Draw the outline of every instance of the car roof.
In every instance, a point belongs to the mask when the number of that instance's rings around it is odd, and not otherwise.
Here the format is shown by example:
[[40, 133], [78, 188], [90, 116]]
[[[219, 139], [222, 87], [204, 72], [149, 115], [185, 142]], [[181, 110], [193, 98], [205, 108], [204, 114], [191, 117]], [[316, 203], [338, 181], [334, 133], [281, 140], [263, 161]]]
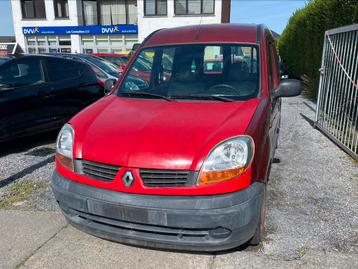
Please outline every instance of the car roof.
[[31, 57], [34, 58], [38, 57], [45, 58], [58, 58], [57, 55], [58, 54], [45, 53], [42, 53], [38, 54], [20, 54], [14, 55], [16, 56], [11, 59], [29, 58]]
[[11, 57], [8, 61], [2, 63], [1, 65], [10, 65], [17, 62], [19, 60], [29, 58], [34, 58], [47, 59], [45, 58], [52, 59], [60, 59], [64, 61], [69, 61], [78, 63], [82, 65], [84, 65], [84, 63], [79, 61], [72, 58], [56, 57], [56, 55], [46, 54], [16, 54], [15, 57]]
[[200, 25], [196, 25], [172, 28], [162, 29], [155, 32], [144, 42], [143, 47], [157, 46], [162, 45], [205, 43], [244, 43], [257, 44], [260, 40], [261, 32], [264, 27], [263, 25], [249, 24], [202, 24]]
[[28, 58], [53, 58], [60, 59], [58, 58], [65, 60], [73, 60], [69, 58], [59, 57], [57, 55], [53, 54], [18, 54], [14, 57], [10, 58], [11, 62], [19, 59]]
[[97, 56], [99, 57], [104, 56], [102, 57], [108, 56], [112, 56], [121, 58], [126, 57], [128, 57], [128, 55], [124, 54], [107, 53], [92, 53], [94, 54], [90, 54], [90, 56]]

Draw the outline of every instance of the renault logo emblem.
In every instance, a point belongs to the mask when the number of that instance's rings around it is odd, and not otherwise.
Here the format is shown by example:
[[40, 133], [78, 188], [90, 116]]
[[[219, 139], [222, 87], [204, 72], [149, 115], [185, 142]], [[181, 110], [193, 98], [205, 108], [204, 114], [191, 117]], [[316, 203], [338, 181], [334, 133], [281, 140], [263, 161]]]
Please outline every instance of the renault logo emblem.
[[122, 180], [125, 186], [128, 188], [132, 186], [134, 182], [134, 177], [131, 171], [126, 171], [122, 178]]

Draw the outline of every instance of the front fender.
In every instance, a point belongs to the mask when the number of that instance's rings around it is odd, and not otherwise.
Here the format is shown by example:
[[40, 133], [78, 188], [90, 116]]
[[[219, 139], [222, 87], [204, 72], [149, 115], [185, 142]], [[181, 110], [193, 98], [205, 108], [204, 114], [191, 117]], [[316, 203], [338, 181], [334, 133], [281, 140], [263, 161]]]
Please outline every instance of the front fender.
[[270, 100], [264, 96], [260, 101], [260, 102], [247, 128], [246, 133], [251, 136], [254, 140], [255, 144], [255, 153], [252, 165], [252, 175], [251, 182], [262, 181], [266, 182], [270, 163], [270, 153], [271, 145], [269, 133], [270, 115]]

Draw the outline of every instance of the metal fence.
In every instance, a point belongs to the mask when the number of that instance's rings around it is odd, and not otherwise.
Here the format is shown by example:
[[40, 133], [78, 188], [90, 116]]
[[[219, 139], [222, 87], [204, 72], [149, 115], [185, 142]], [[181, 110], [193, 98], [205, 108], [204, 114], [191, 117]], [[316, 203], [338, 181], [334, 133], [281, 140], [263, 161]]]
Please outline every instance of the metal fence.
[[358, 130], [357, 121], [358, 113], [357, 114], [358, 103], [358, 24], [329, 30], [325, 34], [321, 72], [316, 114], [316, 127], [319, 129], [354, 158], [358, 161]]

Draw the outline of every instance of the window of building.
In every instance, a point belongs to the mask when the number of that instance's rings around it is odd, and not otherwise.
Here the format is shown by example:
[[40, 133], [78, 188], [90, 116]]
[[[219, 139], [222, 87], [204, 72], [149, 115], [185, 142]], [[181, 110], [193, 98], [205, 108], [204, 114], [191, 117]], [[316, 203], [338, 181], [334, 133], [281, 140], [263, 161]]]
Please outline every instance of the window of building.
[[175, 2], [175, 14], [178, 15], [199, 15], [210, 14], [214, 14], [215, 4], [215, 0], [174, 0]]
[[100, 1], [100, 5], [101, 23], [103, 25], [126, 24], [126, 8], [125, 1], [123, 0], [103, 0], [105, 1]]
[[138, 22], [137, 2], [137, 0], [127, 0], [127, 24], [137, 24]]
[[85, 25], [105, 25], [128, 24], [136, 24], [138, 20], [137, 17], [137, 0], [97, 0], [99, 1], [91, 0], [83, 0], [83, 13], [84, 21]]
[[25, 19], [46, 18], [45, 5], [44, 0], [21, 0], [22, 15], [24, 19]]
[[145, 16], [158, 16], [167, 15], [167, 0], [144, 0], [144, 12]]
[[98, 19], [97, 4], [96, 0], [83, 0], [83, 11], [84, 21], [85, 25], [98, 25]]
[[36, 54], [36, 48], [28, 48], [28, 53], [31, 54]]
[[99, 16], [101, 20], [100, 19], [100, 24], [103, 25], [129, 24], [137, 24], [137, 0], [101, 0], [99, 2], [100, 12]]
[[64, 36], [54, 36], [50, 35], [52, 36], [30, 36], [26, 37], [27, 48], [27, 52], [31, 54], [40, 53], [44, 53], [51, 52], [49, 53], [60, 52], [71, 52], [71, 40], [70, 36], [62, 35]]
[[108, 36], [104, 35], [102, 36], [97, 36], [96, 39], [96, 45], [102, 46], [100, 45], [108, 46], [109, 44]]
[[67, 40], [63, 39], [65, 40], [60, 39], [59, 41], [59, 45], [62, 46], [71, 46], [71, 40]]
[[86, 35], [81, 36], [81, 51], [87, 54], [96, 53], [123, 53], [123, 51], [129, 50], [132, 48], [133, 44], [138, 43], [138, 39], [137, 35], [121, 35], [97, 35], [96, 36]]
[[68, 1], [69, 0], [54, 0], [54, 4], [55, 16], [57, 18], [69, 18]]

